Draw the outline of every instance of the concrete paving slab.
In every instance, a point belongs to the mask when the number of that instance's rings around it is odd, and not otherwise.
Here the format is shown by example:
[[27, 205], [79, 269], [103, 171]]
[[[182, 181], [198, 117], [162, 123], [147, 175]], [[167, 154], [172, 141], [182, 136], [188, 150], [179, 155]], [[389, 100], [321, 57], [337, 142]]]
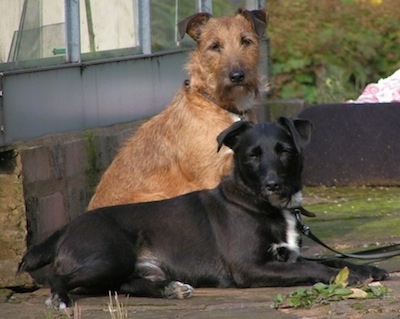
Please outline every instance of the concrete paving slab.
[[[288, 319], [324, 319], [333, 318], [337, 319], [378, 318], [400, 318], [400, 273], [392, 273], [390, 280], [382, 282], [392, 290], [389, 295], [382, 299], [348, 300], [330, 303], [326, 305], [313, 307], [309, 309], [284, 309], [278, 310], [270, 308], [276, 293], [287, 294], [294, 291], [294, 287], [276, 288], [236, 289], [196, 289], [194, 298], [184, 300], [173, 300], [127, 297], [123, 295], [118, 296], [119, 302], [127, 313], [127, 317], [114, 317], [119, 318], [150, 318], [154, 319], [179, 318], [203, 319], [208, 318], [241, 318], [256, 319], [261, 318]], [[67, 314], [45, 308], [44, 302], [49, 294], [49, 289], [43, 288], [31, 293], [9, 293], [8, 299], [3, 297], [0, 303], [0, 319], [59, 319], [63, 318], [86, 319], [113, 319], [112, 315], [109, 310], [110, 300], [109, 296], [85, 297], [78, 297], [76, 303], [75, 314]], [[117, 309], [115, 301], [113, 298], [113, 309]]]

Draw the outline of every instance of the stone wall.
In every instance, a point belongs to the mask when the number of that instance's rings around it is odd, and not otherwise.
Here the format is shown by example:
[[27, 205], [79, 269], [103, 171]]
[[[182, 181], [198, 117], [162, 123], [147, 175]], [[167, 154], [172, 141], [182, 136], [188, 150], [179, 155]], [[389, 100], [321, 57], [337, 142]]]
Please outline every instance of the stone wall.
[[131, 136], [142, 122], [139, 121], [77, 133], [52, 136], [26, 143], [19, 148], [22, 165], [23, 186], [28, 228], [28, 235], [27, 239], [28, 245], [34, 244], [42, 240], [75, 217], [84, 212], [102, 173], [110, 163], [126, 137]]
[[83, 132], [55, 135], [19, 144], [0, 152], [0, 287], [31, 284], [31, 279], [27, 275], [15, 277], [16, 269], [21, 258], [27, 247], [39, 242], [80, 214], [84, 212], [102, 172], [107, 167], [126, 138], [135, 132], [141, 121], [132, 122]]
[[30, 283], [31, 279], [27, 275], [16, 278], [15, 274], [19, 260], [26, 248], [25, 241], [26, 233], [25, 210], [22, 186], [22, 173], [20, 157], [12, 150], [8, 150], [0, 153], [0, 287], [21, 285], [25, 283]]

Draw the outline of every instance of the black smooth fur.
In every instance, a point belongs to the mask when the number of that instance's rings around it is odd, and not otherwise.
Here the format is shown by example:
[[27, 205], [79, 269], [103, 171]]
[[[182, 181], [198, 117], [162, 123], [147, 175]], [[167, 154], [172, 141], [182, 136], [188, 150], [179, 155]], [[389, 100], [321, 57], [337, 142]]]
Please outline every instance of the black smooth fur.
[[234, 151], [234, 172], [225, 178], [217, 188], [195, 192], [163, 201], [107, 207], [83, 214], [42, 243], [29, 249], [20, 264], [19, 272], [35, 270], [51, 263], [54, 272], [49, 278], [52, 294], [48, 303], [57, 306], [69, 306], [69, 292], [94, 292], [112, 290], [136, 296], [186, 298], [192, 295], [194, 287], [241, 287], [285, 286], [329, 281], [345, 265], [350, 266], [350, 283], [362, 282], [370, 278], [381, 280], [388, 276], [386, 271], [370, 266], [357, 266], [341, 260], [335, 260], [323, 263], [305, 260], [298, 256], [299, 248], [296, 243], [300, 236], [295, 230], [290, 243], [289, 226], [292, 219], [289, 208], [302, 204], [295, 197], [301, 191], [302, 151], [310, 139], [312, 127], [309, 121], [281, 118], [276, 122], [255, 125], [245, 121], [237, 122], [218, 136], [219, 147], [226, 145]]

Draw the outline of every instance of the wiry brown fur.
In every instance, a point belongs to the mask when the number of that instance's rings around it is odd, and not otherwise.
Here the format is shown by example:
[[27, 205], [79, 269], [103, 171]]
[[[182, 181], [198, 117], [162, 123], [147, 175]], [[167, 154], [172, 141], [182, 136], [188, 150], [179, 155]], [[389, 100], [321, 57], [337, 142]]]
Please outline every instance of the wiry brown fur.
[[[181, 33], [187, 32], [197, 43], [197, 48], [193, 52], [186, 67], [190, 81], [178, 91], [172, 102], [165, 110], [142, 125], [121, 149], [103, 176], [89, 205], [89, 210], [105, 206], [165, 199], [196, 190], [214, 188], [220, 181], [221, 177], [231, 171], [232, 153], [227, 147], [217, 153], [217, 135], [238, 119], [236, 113], [248, 110], [259, 96], [260, 80], [258, 72], [259, 56], [259, 40], [266, 25], [267, 15], [265, 11], [259, 10], [252, 11], [240, 10], [235, 16], [216, 18], [204, 13], [194, 15], [182, 21], [179, 26]], [[230, 73], [236, 70], [242, 70], [245, 78], [239, 84], [230, 79]]]
[[[198, 45], [198, 49], [192, 52], [190, 62], [186, 67], [189, 75], [192, 89], [199, 92], [203, 91], [211, 95], [215, 98], [217, 104], [244, 110], [248, 108], [248, 104], [241, 105], [241, 99], [252, 98], [257, 98], [259, 93], [259, 78], [257, 70], [259, 59], [259, 47], [255, 45], [250, 45], [247, 47], [240, 42], [241, 37], [245, 37], [254, 43], [258, 43], [258, 38], [252, 29], [249, 21], [241, 15], [237, 15], [233, 20], [232, 17], [224, 17], [208, 21], [207, 26], [203, 31], [201, 35], [201, 39]], [[229, 78], [229, 73], [234, 69], [240, 69], [244, 71], [247, 77], [245, 86], [236, 86]], [[221, 51], [217, 52], [207, 49], [216, 44], [221, 47]]]

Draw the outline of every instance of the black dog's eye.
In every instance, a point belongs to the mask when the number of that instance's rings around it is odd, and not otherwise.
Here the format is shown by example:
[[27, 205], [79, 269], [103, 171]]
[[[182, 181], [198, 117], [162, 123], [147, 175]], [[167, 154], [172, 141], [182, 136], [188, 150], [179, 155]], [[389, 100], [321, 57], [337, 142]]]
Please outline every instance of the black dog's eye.
[[257, 158], [261, 156], [262, 152], [260, 147], [254, 147], [249, 154], [249, 158]]
[[292, 149], [285, 146], [281, 144], [277, 144], [275, 148], [275, 151], [278, 156], [282, 159], [287, 159], [291, 157], [292, 153]]
[[291, 156], [291, 151], [286, 149], [283, 149], [280, 154], [282, 158], [283, 157], [287, 157]]

